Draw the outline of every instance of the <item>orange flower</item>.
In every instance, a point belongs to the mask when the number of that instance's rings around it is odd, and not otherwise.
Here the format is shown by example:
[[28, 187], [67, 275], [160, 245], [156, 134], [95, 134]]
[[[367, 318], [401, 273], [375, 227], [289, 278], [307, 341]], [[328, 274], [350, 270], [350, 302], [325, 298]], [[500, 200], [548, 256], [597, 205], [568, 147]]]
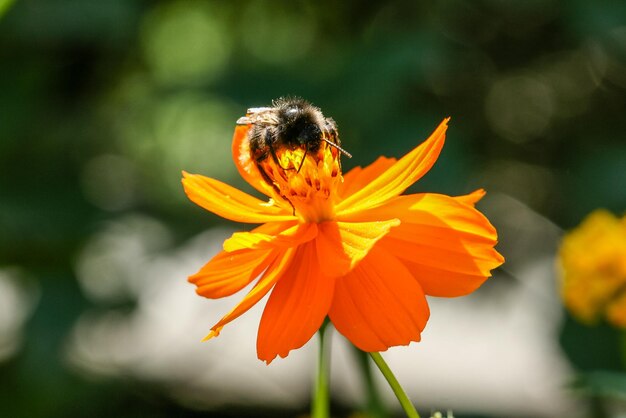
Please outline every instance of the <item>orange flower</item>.
[[[277, 152], [278, 165], [269, 157], [261, 165], [274, 181], [274, 187], [268, 184], [251, 158], [246, 134], [249, 126], [237, 126], [233, 142], [233, 157], [240, 173], [253, 187], [270, 197], [269, 202], [262, 201], [215, 179], [184, 173], [183, 184], [188, 197], [203, 208], [232, 221], [263, 224], [250, 232], [237, 232], [223, 244], [225, 248], [188, 280], [197, 286], [197, 293], [208, 298], [219, 298], [233, 294], [260, 277], [242, 301], [212, 327], [207, 339], [217, 336], [224, 326], [246, 312], [272, 289], [260, 322], [257, 341], [257, 356], [269, 364], [277, 355], [284, 357], [310, 340], [328, 315], [338, 331], [360, 349], [370, 352], [418, 341], [429, 317], [429, 309], [425, 295], [448, 297], [466, 295], [479, 287], [504, 260], [494, 248], [498, 238], [495, 229], [473, 205], [486, 193], [482, 189], [460, 198], [430, 193], [400, 195], [432, 167], [443, 147], [448, 120], [446, 118], [427, 140], [399, 160], [381, 157], [365, 168], [357, 167], [342, 177], [338, 149], [323, 142], [315, 155], [300, 148]], [[291, 165], [300, 169], [281, 169]]]

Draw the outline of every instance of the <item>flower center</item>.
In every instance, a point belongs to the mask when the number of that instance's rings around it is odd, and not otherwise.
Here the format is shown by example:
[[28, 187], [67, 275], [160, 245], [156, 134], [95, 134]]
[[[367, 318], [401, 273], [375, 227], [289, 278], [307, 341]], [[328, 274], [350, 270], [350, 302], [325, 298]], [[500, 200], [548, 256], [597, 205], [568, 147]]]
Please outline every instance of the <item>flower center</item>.
[[299, 147], [291, 149], [285, 147], [275, 150], [276, 160], [271, 156], [267, 158], [258, 165], [263, 169], [283, 199], [287, 200], [293, 207], [294, 212], [305, 222], [321, 222], [334, 219], [334, 205], [337, 188], [343, 180], [339, 160], [339, 151], [335, 148], [322, 141], [318, 150], [314, 152], [308, 151], [304, 148]]

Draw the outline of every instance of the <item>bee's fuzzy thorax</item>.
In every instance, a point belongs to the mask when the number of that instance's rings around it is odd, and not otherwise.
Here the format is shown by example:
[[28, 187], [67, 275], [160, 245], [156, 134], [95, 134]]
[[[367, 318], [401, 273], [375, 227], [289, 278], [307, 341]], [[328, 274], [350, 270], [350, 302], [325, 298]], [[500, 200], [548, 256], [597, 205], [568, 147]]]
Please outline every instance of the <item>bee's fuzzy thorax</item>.
[[[315, 175], [315, 171], [322, 160], [330, 158], [328, 167], [321, 165], [335, 178], [340, 170], [340, 153], [350, 156], [340, 145], [336, 124], [333, 119], [324, 117], [320, 109], [303, 99], [295, 97], [284, 97], [273, 101], [271, 107], [250, 108], [246, 115], [238, 120], [238, 124], [248, 126], [247, 139], [249, 143], [250, 157], [255, 163], [264, 181], [284, 200], [288, 201], [296, 212], [296, 207], [300, 205], [294, 201], [304, 199], [303, 193], [310, 198], [312, 192], [316, 199], [328, 199], [330, 195], [325, 188], [312, 191], [307, 189], [312, 185], [305, 186], [299, 185], [301, 177], [306, 180], [302, 184], [308, 184]], [[305, 218], [319, 217], [314, 214], [306, 214]], [[324, 219], [327, 215], [325, 208], [320, 216]]]

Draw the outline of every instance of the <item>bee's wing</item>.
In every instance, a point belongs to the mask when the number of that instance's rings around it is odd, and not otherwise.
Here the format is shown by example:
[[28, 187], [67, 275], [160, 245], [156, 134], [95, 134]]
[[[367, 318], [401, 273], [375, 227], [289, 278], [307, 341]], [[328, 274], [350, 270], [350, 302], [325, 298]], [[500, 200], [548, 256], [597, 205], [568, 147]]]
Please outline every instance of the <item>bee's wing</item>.
[[248, 109], [246, 115], [238, 119], [236, 123], [238, 125], [259, 124], [266, 125], [277, 124], [278, 122], [275, 112], [275, 109], [271, 107], [260, 107], [256, 108], [252, 108]]

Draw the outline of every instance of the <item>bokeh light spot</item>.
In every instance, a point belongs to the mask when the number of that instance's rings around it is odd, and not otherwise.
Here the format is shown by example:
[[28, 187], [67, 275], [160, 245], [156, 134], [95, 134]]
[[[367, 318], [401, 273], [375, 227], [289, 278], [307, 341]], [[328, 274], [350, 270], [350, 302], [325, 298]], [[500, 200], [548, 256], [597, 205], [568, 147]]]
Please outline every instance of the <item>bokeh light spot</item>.
[[149, 67], [157, 81], [173, 84], [197, 83], [208, 82], [220, 75], [226, 64], [230, 51], [229, 37], [224, 33], [224, 29], [215, 15], [204, 3], [196, 2], [176, 2], [159, 5], [148, 14], [143, 22], [142, 43], [144, 54]]
[[105, 154], [96, 157], [88, 162], [83, 169], [82, 182], [82, 187], [85, 197], [93, 204], [102, 209], [110, 211], [117, 211], [130, 208], [136, 201], [138, 197], [138, 189], [136, 169], [131, 161], [121, 156], [110, 154]]
[[486, 99], [486, 116], [493, 129], [505, 138], [513, 142], [522, 143], [541, 136], [548, 127], [555, 109], [552, 89], [537, 78], [526, 76], [512, 76], [496, 81], [492, 86]]
[[139, 215], [129, 215], [117, 221], [106, 224], [102, 230], [91, 238], [80, 255], [76, 265], [76, 270], [79, 283], [84, 293], [94, 300], [105, 302], [117, 302], [135, 299], [142, 289], [144, 277], [140, 264], [148, 259], [154, 253], [167, 247], [171, 241], [169, 230], [161, 223], [153, 219]]
[[279, 7], [275, 4], [270, 6], [265, 2], [258, 1], [249, 3], [242, 16], [242, 36], [244, 45], [251, 55], [260, 61], [275, 64], [282, 64], [299, 59], [306, 55], [310, 49], [316, 34], [316, 27], [313, 20], [307, 17], [305, 9]]
[[241, 110], [225, 101], [196, 92], [183, 90], [154, 100], [150, 98], [146, 103], [138, 104], [137, 117], [125, 119], [121, 126], [120, 147], [128, 158], [139, 164], [141, 173], [152, 181], [144, 191], [160, 196], [170, 202], [174, 199], [185, 200], [184, 194], [180, 193], [180, 178], [182, 169], [192, 172], [197, 172], [226, 181], [239, 177], [232, 161], [230, 144], [234, 129], [234, 124]]
[[21, 344], [23, 327], [39, 298], [39, 291], [35, 284], [26, 278], [15, 269], [2, 269], [0, 272], [0, 362], [12, 356], [19, 348]]

